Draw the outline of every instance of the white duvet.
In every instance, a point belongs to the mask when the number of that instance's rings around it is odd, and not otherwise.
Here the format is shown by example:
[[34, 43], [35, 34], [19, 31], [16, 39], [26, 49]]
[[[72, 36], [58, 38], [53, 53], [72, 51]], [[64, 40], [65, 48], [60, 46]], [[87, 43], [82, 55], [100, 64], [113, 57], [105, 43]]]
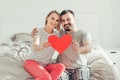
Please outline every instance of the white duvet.
[[24, 70], [23, 66], [23, 62], [27, 55], [31, 53], [31, 48], [28, 43], [13, 43], [11, 44], [4, 44], [0, 45], [0, 80], [30, 80], [33, 78]]
[[90, 80], [119, 80], [118, 75], [119, 77], [118, 72], [116, 68], [108, 57], [104, 50], [99, 47], [100, 48], [93, 49], [93, 51], [91, 53], [87, 54], [88, 64], [89, 66], [90, 64], [91, 70], [91, 75]]

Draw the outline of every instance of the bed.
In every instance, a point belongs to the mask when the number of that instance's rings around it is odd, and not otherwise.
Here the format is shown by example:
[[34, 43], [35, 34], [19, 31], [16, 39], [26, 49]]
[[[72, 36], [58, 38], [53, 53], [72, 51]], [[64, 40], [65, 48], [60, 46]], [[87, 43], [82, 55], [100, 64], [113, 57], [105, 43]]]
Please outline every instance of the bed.
[[[22, 45], [23, 44], [18, 45], [19, 42], [20, 44], [21, 42], [26, 44], [30, 43], [28, 44], [32, 43], [32, 38], [30, 34], [26, 33], [17, 33], [11, 37], [11, 43], [7, 44], [8, 43], [1, 43], [0, 46], [0, 80], [33, 80], [33, 78], [24, 70], [23, 65], [23, 61], [20, 61], [11, 56], [12, 52], [13, 54], [13, 49], [11, 48], [11, 44], [13, 47], [13, 43], [16, 44], [17, 44], [17, 45], [18, 46], [14, 45], [16, 53], [18, 53], [17, 48], [21, 47], [20, 46], [24, 46], [24, 44]], [[95, 42], [93, 42], [93, 47], [92, 45], [93, 49], [92, 52], [86, 55], [86, 56], [88, 60], [88, 64], [90, 67], [91, 74], [90, 76], [90, 80], [119, 80], [118, 75], [117, 69], [116, 68], [112, 63], [110, 59], [108, 57], [103, 49]], [[21, 53], [24, 54], [29, 52], [30, 53], [29, 47], [27, 47], [23, 50], [21, 50]], [[14, 56], [19, 58], [19, 56], [18, 55]], [[22, 55], [23, 57], [24, 59], [24, 55]], [[56, 57], [55, 58], [56, 60]], [[64, 76], [64, 73], [63, 74]]]

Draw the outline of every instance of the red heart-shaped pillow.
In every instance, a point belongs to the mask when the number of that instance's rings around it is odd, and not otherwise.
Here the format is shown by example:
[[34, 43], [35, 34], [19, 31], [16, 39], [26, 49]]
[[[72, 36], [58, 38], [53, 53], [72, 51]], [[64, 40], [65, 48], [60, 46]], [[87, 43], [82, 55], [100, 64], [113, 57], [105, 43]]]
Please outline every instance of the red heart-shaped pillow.
[[60, 53], [58, 54], [62, 54], [67, 47], [69, 46], [72, 41], [72, 37], [69, 35], [65, 35], [67, 34], [63, 35], [63, 36], [59, 38], [59, 37], [55, 35], [49, 36], [48, 40], [51, 44], [52, 47]]

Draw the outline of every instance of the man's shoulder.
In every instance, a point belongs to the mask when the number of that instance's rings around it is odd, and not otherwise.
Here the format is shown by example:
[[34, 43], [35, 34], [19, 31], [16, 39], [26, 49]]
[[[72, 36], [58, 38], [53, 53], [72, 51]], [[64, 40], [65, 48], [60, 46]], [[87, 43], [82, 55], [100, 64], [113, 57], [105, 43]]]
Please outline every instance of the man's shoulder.
[[80, 34], [87, 33], [87, 31], [82, 30], [78, 30], [76, 31], [75, 32], [75, 33]]
[[89, 32], [87, 31], [82, 30], [78, 30], [73, 34], [78, 37], [81, 36], [79, 37], [83, 36], [82, 37], [90, 35], [89, 34]]

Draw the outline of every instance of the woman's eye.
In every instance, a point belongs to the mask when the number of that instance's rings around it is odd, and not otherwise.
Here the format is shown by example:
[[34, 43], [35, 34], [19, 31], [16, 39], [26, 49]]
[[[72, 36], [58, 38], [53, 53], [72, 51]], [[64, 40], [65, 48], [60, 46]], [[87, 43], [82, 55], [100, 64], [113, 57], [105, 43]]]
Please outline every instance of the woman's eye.
[[59, 20], [56, 20], [56, 22], [59, 22]]
[[54, 20], [54, 18], [51, 19]]

